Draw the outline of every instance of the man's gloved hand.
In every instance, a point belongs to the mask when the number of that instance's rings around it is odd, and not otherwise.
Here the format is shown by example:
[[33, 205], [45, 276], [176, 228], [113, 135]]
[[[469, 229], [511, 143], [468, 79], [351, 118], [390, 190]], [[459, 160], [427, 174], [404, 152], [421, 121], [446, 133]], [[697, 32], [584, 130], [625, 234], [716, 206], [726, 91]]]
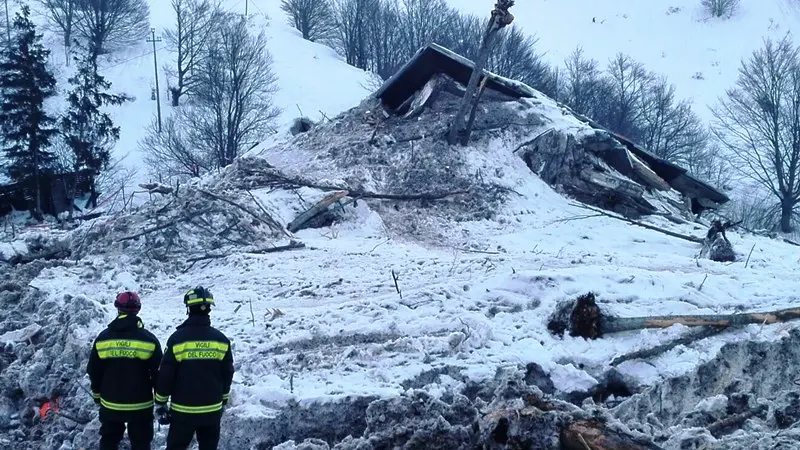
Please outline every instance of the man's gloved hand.
[[170, 416], [168, 408], [164, 405], [160, 405], [156, 410], [156, 413], [158, 417], [158, 423], [161, 425], [168, 425], [170, 422]]

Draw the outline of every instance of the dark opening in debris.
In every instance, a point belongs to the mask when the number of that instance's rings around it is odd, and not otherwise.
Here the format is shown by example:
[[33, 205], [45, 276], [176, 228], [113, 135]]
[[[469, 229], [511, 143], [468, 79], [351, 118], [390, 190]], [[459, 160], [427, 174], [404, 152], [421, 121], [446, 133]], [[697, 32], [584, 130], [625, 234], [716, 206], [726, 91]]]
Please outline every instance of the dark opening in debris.
[[310, 119], [306, 117], [301, 117], [295, 119], [292, 126], [291, 125], [290, 131], [293, 136], [310, 131], [314, 126], [314, 122]]
[[508, 439], [509, 422], [507, 418], [503, 417], [504, 418], [500, 418], [495, 428], [492, 433], [492, 438], [496, 443], [505, 444], [507, 443]]

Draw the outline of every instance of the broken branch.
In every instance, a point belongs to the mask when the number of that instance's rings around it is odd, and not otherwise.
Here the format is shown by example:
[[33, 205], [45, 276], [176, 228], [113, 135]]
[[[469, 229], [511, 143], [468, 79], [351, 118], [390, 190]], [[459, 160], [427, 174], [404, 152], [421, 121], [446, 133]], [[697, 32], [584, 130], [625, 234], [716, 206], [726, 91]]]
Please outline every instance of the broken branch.
[[278, 222], [274, 220], [266, 209], [256, 197], [252, 193], [250, 190], [245, 190], [249, 195], [253, 201], [259, 208], [270, 223], [272, 223], [273, 227], [282, 231], [285, 236], [291, 236], [289, 232], [282, 227]]
[[[249, 251], [242, 253], [257, 254], [265, 254], [291, 250], [305, 248], [305, 244], [295, 241], [291, 241], [288, 245], [273, 247]], [[225, 258], [232, 255], [232, 253], [228, 253], [224, 254], [209, 254], [197, 257], [187, 259], [186, 263], [193, 263], [205, 260]]]
[[696, 330], [691, 330], [682, 336], [651, 348], [643, 349], [619, 356], [613, 359], [609, 365], [616, 366], [630, 360], [639, 359], [645, 359], [659, 355], [680, 345], [687, 345], [696, 341], [704, 339], [719, 334], [728, 328], [725, 327], [703, 327]]
[[[253, 217], [260, 222], [266, 225], [272, 229], [275, 229], [274, 225], [268, 221], [264, 219], [254, 212], [249, 209], [230, 200], [207, 191], [202, 189], [198, 189], [199, 192], [214, 199], [227, 203], [231, 205], [240, 209]], [[276, 229], [283, 231], [281, 226]]]
[[754, 250], [755, 246], [755, 244], [754, 243], [750, 251], [746, 260], [746, 262], [744, 268], [747, 268], [749, 263], [749, 261]]
[[394, 270], [392, 269], [391, 273], [393, 278], [395, 287], [397, 292], [402, 300], [402, 293], [399, 287], [398, 282], [398, 278]]
[[604, 216], [622, 221], [647, 229], [654, 231], [673, 237], [701, 244], [705, 241], [703, 239], [670, 231], [651, 225], [631, 219], [615, 215], [597, 208], [582, 204], [573, 203], [573, 205], [581, 208], [590, 210]]
[[167, 223], [150, 228], [143, 231], [137, 234], [120, 238], [119, 241], [123, 241], [135, 239], [146, 235], [155, 232], [163, 230], [172, 226], [176, 225], [178, 221], [177, 220], [171, 221]]

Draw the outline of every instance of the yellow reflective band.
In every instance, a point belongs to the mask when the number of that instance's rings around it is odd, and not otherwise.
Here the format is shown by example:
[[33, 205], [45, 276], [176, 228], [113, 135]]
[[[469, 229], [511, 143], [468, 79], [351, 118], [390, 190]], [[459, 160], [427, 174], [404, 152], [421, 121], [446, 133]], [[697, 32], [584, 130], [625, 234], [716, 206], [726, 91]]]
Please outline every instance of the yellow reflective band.
[[116, 358], [130, 358], [146, 360], [151, 357], [157, 345], [151, 342], [132, 340], [105, 340], [96, 343], [96, 348], [101, 359]]
[[191, 299], [186, 302], [187, 305], [191, 305], [205, 302], [206, 303], [214, 303], [214, 302], [213, 298], [198, 298], [194, 299]]
[[142, 410], [150, 408], [154, 406], [153, 400], [146, 402], [132, 404], [114, 403], [101, 398], [101, 405], [106, 408], [111, 410], [122, 411], [133, 411]]
[[222, 400], [228, 400], [230, 396], [230, 393], [227, 393], [223, 394], [222, 398], [224, 399]]
[[180, 361], [193, 359], [214, 360], [222, 361], [229, 347], [228, 344], [214, 341], [190, 341], [174, 345], [172, 349], [176, 361]]
[[221, 402], [212, 405], [200, 406], [191, 406], [183, 405], [172, 403], [170, 408], [174, 411], [182, 413], [191, 414], [204, 414], [216, 412], [221, 410], [223, 406]]
[[169, 396], [163, 396], [157, 393], [155, 395], [155, 401], [159, 403], [166, 403], [169, 398]]
[[94, 393], [93, 391], [92, 396], [96, 399], [97, 399], [101, 397], [101, 394], [99, 393]]

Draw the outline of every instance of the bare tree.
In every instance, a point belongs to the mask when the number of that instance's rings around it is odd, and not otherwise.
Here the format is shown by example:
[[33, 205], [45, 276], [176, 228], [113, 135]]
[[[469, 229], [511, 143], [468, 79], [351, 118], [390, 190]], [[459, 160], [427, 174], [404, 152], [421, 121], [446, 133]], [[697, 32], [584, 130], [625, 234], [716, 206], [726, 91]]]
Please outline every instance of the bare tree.
[[408, 54], [412, 54], [421, 48], [437, 40], [443, 33], [449, 15], [442, 13], [450, 10], [445, 0], [401, 0], [400, 13], [400, 27], [396, 29], [402, 35], [403, 43]]
[[173, 114], [175, 122], [168, 122], [164, 136], [155, 136], [153, 129], [142, 143], [152, 163], [168, 167], [172, 174], [195, 176], [209, 170], [229, 165], [242, 153], [258, 142], [280, 111], [272, 105], [272, 96], [277, 91], [276, 80], [271, 70], [271, 57], [267, 50], [264, 32], [254, 36], [248, 32], [246, 19], [236, 14], [228, 13], [220, 16], [220, 24], [215, 35], [208, 43], [208, 54], [197, 68], [197, 85], [189, 102]]
[[181, 114], [177, 113], [165, 119], [161, 132], [157, 131], [159, 126], [154, 122], [149, 125], [144, 138], [139, 145], [145, 155], [145, 161], [148, 166], [156, 169], [152, 175], [162, 175], [168, 178], [182, 179], [199, 176], [213, 169], [213, 163], [208, 154], [204, 154], [203, 150], [195, 148], [190, 145], [183, 124], [175, 117]]
[[451, 10], [447, 12], [448, 18], [442, 32], [441, 40], [440, 44], [460, 55], [472, 60], [476, 59], [478, 55], [479, 44], [483, 35], [485, 24], [485, 20], [475, 15], [462, 14], [456, 10]]
[[333, 8], [329, 0], [282, 0], [281, 5], [281, 9], [289, 15], [289, 23], [302, 33], [303, 38], [310, 41], [324, 41], [331, 38], [336, 28]]
[[382, 0], [337, 0], [334, 4], [334, 12], [337, 30], [334, 42], [336, 48], [345, 58], [347, 63], [361, 69], [368, 69], [370, 64], [369, 51], [369, 30], [368, 23], [380, 14]]
[[780, 228], [784, 233], [793, 231], [792, 217], [800, 202], [800, 51], [787, 36], [777, 42], [766, 40], [763, 48], [756, 50], [748, 60], [742, 63], [736, 84], [713, 110], [715, 121], [713, 131], [720, 141], [732, 154], [744, 174], [763, 186], [780, 203]]
[[635, 138], [637, 127], [641, 118], [641, 111], [640, 107], [642, 98], [652, 79], [651, 75], [642, 64], [623, 54], [619, 54], [610, 61], [607, 71], [609, 79], [610, 95], [606, 100], [607, 107], [606, 116], [596, 119], [616, 132], [631, 138]]
[[149, 6], [147, 0], [79, 0], [74, 23], [76, 34], [87, 41], [90, 48], [96, 49], [96, 54], [106, 53], [143, 40], [149, 32]]
[[740, 5], [740, 0], [701, 0], [701, 4], [705, 11], [706, 11], [714, 17], [727, 18], [732, 16], [738, 9]]
[[500, 31], [494, 49], [487, 62], [487, 70], [502, 76], [522, 82], [552, 97], [556, 96], [553, 83], [551, 69], [536, 50], [537, 39], [533, 36], [526, 35], [518, 26], [512, 26]]
[[603, 91], [608, 87], [604, 82], [603, 75], [596, 60], [585, 57], [583, 49], [578, 46], [565, 61], [565, 101], [575, 112], [596, 118], [599, 107], [599, 103], [604, 100]]
[[761, 190], [756, 188], [754, 190], [736, 198], [724, 205], [720, 212], [736, 222], [741, 222], [741, 226], [745, 229], [756, 232], [763, 231], [773, 231], [778, 228], [780, 220], [780, 207], [775, 204], [772, 196], [762, 195], [757, 191]]
[[705, 146], [707, 134], [699, 119], [693, 111], [688, 101], [675, 102], [675, 87], [669, 83], [664, 75], [656, 78], [646, 88], [641, 98], [641, 125], [637, 138], [642, 145], [656, 155], [666, 160], [677, 163], [685, 163], [694, 150]]
[[73, 36], [73, 32], [78, 4], [85, 0], [37, 0], [41, 7], [42, 12], [46, 18], [50, 29], [55, 31], [62, 36], [65, 50], [69, 56], [69, 49], [72, 43]]
[[369, 63], [367, 69], [372, 71], [384, 79], [391, 77], [408, 59], [416, 49], [410, 51], [404, 40], [404, 34], [400, 31], [403, 19], [395, 1], [382, 1], [380, 5], [373, 13], [367, 23], [367, 50]]
[[176, 27], [168, 30], [163, 34], [168, 49], [177, 55], [175, 65], [166, 67], [166, 73], [175, 80], [175, 84], [170, 87], [172, 106], [178, 106], [182, 95], [190, 95], [197, 84], [196, 69], [202, 62], [203, 57], [207, 54], [206, 48], [209, 40], [214, 34], [221, 11], [217, 0], [172, 0], [172, 6], [176, 16]]
[[723, 190], [731, 190], [732, 183], [736, 181], [734, 176], [735, 172], [732, 167], [728, 156], [723, 149], [716, 141], [709, 139], [706, 144], [691, 148], [686, 154], [683, 163], [690, 174], [707, 183]]

